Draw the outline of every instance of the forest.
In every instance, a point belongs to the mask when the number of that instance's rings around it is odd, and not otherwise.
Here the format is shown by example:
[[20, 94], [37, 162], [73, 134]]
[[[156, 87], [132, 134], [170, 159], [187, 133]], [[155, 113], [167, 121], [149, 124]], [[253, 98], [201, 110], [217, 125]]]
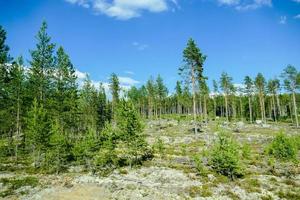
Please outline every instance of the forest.
[[[282, 67], [282, 73], [268, 81], [261, 72], [254, 77], [245, 76], [242, 84], [236, 84], [230, 74], [223, 71], [219, 80], [212, 80], [204, 74], [206, 55], [202, 52], [193, 39], [189, 39], [182, 55], [182, 63], [174, 68], [182, 78], [176, 82], [174, 92], [170, 92], [161, 76], [154, 77], [150, 76], [147, 82], [139, 87], [133, 86], [129, 89], [121, 88], [117, 73], [112, 73], [109, 80], [109, 91], [101, 84], [95, 86], [88, 75], [81, 86], [76, 75], [76, 69], [65, 49], [54, 42], [47, 32], [47, 23], [43, 22], [35, 38], [36, 44], [35, 48], [30, 50], [30, 57], [27, 65], [22, 57], [11, 58], [6, 40], [7, 33], [0, 25], [0, 173], [8, 172], [28, 174], [22, 178], [7, 178], [0, 176], [0, 181], [4, 188], [0, 189], [0, 197], [7, 198], [17, 195], [16, 191], [23, 183], [33, 187], [42, 184], [38, 176], [66, 176], [72, 168], [81, 167], [80, 175], [87, 173], [93, 176], [106, 177], [117, 171], [126, 175], [130, 170], [150, 166], [157, 160], [169, 160], [177, 154], [188, 158], [187, 164], [167, 166], [196, 174], [194, 179], [210, 180], [211, 174], [223, 184], [232, 183], [245, 179], [250, 174], [248, 166], [259, 166], [265, 171], [260, 173], [283, 177], [285, 181], [291, 181], [286, 184], [294, 188], [290, 191], [283, 191], [281, 185], [275, 195], [262, 192], [258, 198], [273, 199], [279, 198], [300, 199], [299, 166], [300, 132], [299, 126], [300, 86], [300, 72], [298, 67], [288, 64]], [[184, 191], [190, 197], [208, 197], [213, 193], [209, 187], [193, 185]], [[252, 131], [269, 137], [254, 144], [247, 144], [234, 134], [241, 134], [245, 137], [250, 137]], [[164, 141], [165, 134], [173, 139], [186, 134], [182, 137], [197, 138], [180, 144]], [[203, 140], [209, 131], [216, 133], [210, 143]], [[255, 179], [250, 179], [244, 185], [256, 187]], [[228, 191], [225, 195], [239, 199], [234, 193]], [[249, 189], [248, 193], [259, 192]], [[148, 138], [155, 131], [155, 137]], [[174, 195], [166, 199], [175, 199]], [[199, 150], [203, 145], [205, 150]], [[128, 199], [135, 199], [131, 195]]]

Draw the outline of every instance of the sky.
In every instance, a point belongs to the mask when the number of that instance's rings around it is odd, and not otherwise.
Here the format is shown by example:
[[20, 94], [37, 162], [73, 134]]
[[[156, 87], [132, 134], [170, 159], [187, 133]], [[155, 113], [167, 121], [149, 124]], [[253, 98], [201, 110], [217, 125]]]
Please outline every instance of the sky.
[[204, 73], [210, 86], [213, 79], [218, 80], [222, 72], [226, 72], [233, 77], [234, 83], [242, 83], [245, 76], [249, 75], [253, 77], [259, 72], [263, 73], [267, 79], [279, 76], [285, 66], [291, 64], [300, 70], [300, 0], [42, 0], [0, 0], [0, 23], [7, 32], [7, 43], [10, 47], [10, 54], [14, 57], [22, 55], [27, 61], [31, 60], [29, 50], [35, 48], [36, 41], [35, 36], [44, 19], [48, 24], [48, 32], [52, 40], [58, 46], [63, 46], [77, 70], [78, 78], [84, 78], [84, 73], [88, 73], [94, 82], [107, 82], [110, 74], [114, 72], [118, 75], [123, 86], [140, 86], [145, 83], [150, 76], [156, 77], [160, 73], [172, 93], [175, 86], [176, 80], [180, 80], [178, 69], [182, 64], [182, 53], [189, 38], [193, 38], [207, 59], [204, 65]]

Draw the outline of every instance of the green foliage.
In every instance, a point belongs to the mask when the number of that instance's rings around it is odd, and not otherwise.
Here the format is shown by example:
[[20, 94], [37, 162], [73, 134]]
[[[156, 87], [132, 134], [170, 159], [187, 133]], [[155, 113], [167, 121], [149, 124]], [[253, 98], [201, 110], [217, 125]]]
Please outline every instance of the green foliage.
[[276, 135], [276, 136], [269, 145], [266, 150], [268, 154], [273, 156], [278, 159], [285, 160], [289, 160], [294, 159], [296, 158], [297, 150], [296, 146], [293, 140], [282, 132]]
[[36, 155], [38, 158], [41, 152], [47, 150], [45, 149], [49, 146], [50, 132], [50, 127], [49, 120], [47, 115], [47, 111], [44, 109], [43, 105], [38, 103], [36, 99], [35, 99], [33, 103], [32, 107], [28, 114], [27, 120], [27, 124], [26, 137], [27, 143], [33, 150], [37, 155]]
[[66, 163], [68, 159], [71, 155], [71, 146], [68, 142], [66, 137], [63, 132], [62, 127], [59, 123], [60, 122], [56, 119], [51, 125], [51, 132], [50, 143], [49, 141], [50, 146], [47, 150], [46, 159], [46, 166], [52, 173], [52, 171], [58, 173], [64, 170], [67, 163]]
[[217, 142], [214, 144], [210, 157], [210, 164], [211, 166], [216, 172], [229, 177], [229, 178], [233, 179], [242, 175], [242, 169], [240, 161], [240, 157], [239, 146], [236, 142], [230, 135], [223, 132], [222, 132], [220, 133], [219, 133]]
[[160, 138], [156, 138], [156, 140], [154, 144], [153, 145], [154, 152], [159, 154], [161, 158], [164, 158], [165, 157], [165, 153], [166, 149], [165, 145], [162, 139]]
[[0, 197], [6, 197], [14, 194], [16, 190], [22, 187], [27, 186], [36, 187], [39, 183], [38, 179], [36, 177], [32, 177], [28, 176], [29, 177], [19, 178], [12, 178], [14, 179], [4, 178], [0, 179], [0, 183], [1, 183], [5, 186], [7, 186], [7, 189], [3, 191], [0, 192]]
[[246, 143], [242, 145], [242, 156], [243, 158], [248, 159], [251, 157], [251, 149], [249, 144], [247, 143]]
[[193, 158], [195, 165], [195, 166], [197, 170], [200, 175], [205, 176], [208, 174], [208, 170], [207, 169], [204, 165], [200, 156], [196, 155], [198, 156], [194, 156]]

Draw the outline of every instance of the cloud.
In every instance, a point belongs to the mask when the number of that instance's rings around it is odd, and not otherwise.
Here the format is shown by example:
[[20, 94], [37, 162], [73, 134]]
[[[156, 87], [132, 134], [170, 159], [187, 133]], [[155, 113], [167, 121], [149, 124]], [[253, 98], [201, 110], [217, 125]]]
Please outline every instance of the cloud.
[[78, 79], [82, 80], [86, 78], [87, 74], [87, 73], [82, 72], [76, 69], [75, 71], [75, 75], [76, 75]]
[[287, 18], [286, 16], [281, 16], [279, 22], [279, 24], [283, 24], [282, 25], [286, 24]]
[[135, 73], [131, 71], [124, 71], [125, 74], [134, 75]]
[[240, 0], [217, 0], [220, 5], [238, 5], [240, 2]]
[[265, 6], [270, 7], [272, 6], [272, 0], [216, 0], [219, 5], [222, 5], [234, 7], [235, 9], [240, 11], [253, 10], [260, 8]]
[[293, 0], [294, 2], [299, 3], [300, 3], [300, 0]]
[[[293, 17], [296, 19], [300, 19], [300, 14], [297, 15]], [[299, 1], [300, 1], [300, 0], [299, 0]]]
[[170, 2], [174, 7], [174, 5], [178, 7], [178, 4], [176, 0], [64, 0], [67, 2], [72, 4], [76, 4], [83, 7], [88, 8], [92, 8], [96, 14], [102, 14], [121, 20], [126, 20], [137, 17], [140, 17], [144, 11], [155, 13], [163, 12], [168, 10], [170, 6]]
[[150, 46], [146, 44], [142, 44], [137, 42], [133, 42], [132, 45], [137, 48], [137, 50], [143, 51], [144, 50]]
[[121, 85], [126, 86], [132, 86], [136, 84], [140, 83], [140, 82], [129, 77], [125, 77], [119, 76], [118, 79], [119, 77], [119, 81]]

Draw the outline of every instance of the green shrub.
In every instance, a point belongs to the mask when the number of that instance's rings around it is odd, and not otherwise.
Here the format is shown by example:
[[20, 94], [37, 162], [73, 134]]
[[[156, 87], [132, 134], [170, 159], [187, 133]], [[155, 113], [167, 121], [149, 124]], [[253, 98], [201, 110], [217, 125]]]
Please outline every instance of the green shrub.
[[276, 135], [276, 136], [266, 149], [268, 154], [275, 157], [275, 158], [283, 160], [289, 160], [294, 159], [296, 158], [297, 150], [295, 143], [293, 140], [282, 132]]
[[4, 178], [0, 179], [0, 183], [1, 183], [5, 186], [7, 186], [6, 190], [2, 190], [0, 193], [0, 197], [5, 197], [11, 195], [12, 195], [16, 192], [14, 191], [22, 187], [27, 186], [35, 187], [37, 186], [39, 182], [37, 178], [36, 177], [32, 177], [28, 176], [29, 177], [21, 178], [12, 178], [14, 179]]
[[227, 176], [232, 179], [242, 176], [242, 168], [240, 163], [240, 159], [239, 145], [233, 139], [230, 135], [223, 132], [222, 132], [218, 135], [218, 139], [217, 141], [214, 145], [210, 157], [210, 164], [213, 169], [218, 173]]
[[245, 143], [242, 147], [242, 157], [248, 159], [252, 158], [251, 157], [251, 149], [249, 144]]
[[193, 158], [195, 165], [195, 166], [197, 170], [200, 175], [205, 176], [208, 174], [208, 171], [206, 167], [204, 166], [200, 156], [194, 156]]
[[160, 138], [156, 138], [156, 140], [154, 144], [153, 143], [153, 148], [154, 152], [159, 154], [161, 158], [165, 157], [165, 149], [166, 151], [165, 145], [162, 139]]

